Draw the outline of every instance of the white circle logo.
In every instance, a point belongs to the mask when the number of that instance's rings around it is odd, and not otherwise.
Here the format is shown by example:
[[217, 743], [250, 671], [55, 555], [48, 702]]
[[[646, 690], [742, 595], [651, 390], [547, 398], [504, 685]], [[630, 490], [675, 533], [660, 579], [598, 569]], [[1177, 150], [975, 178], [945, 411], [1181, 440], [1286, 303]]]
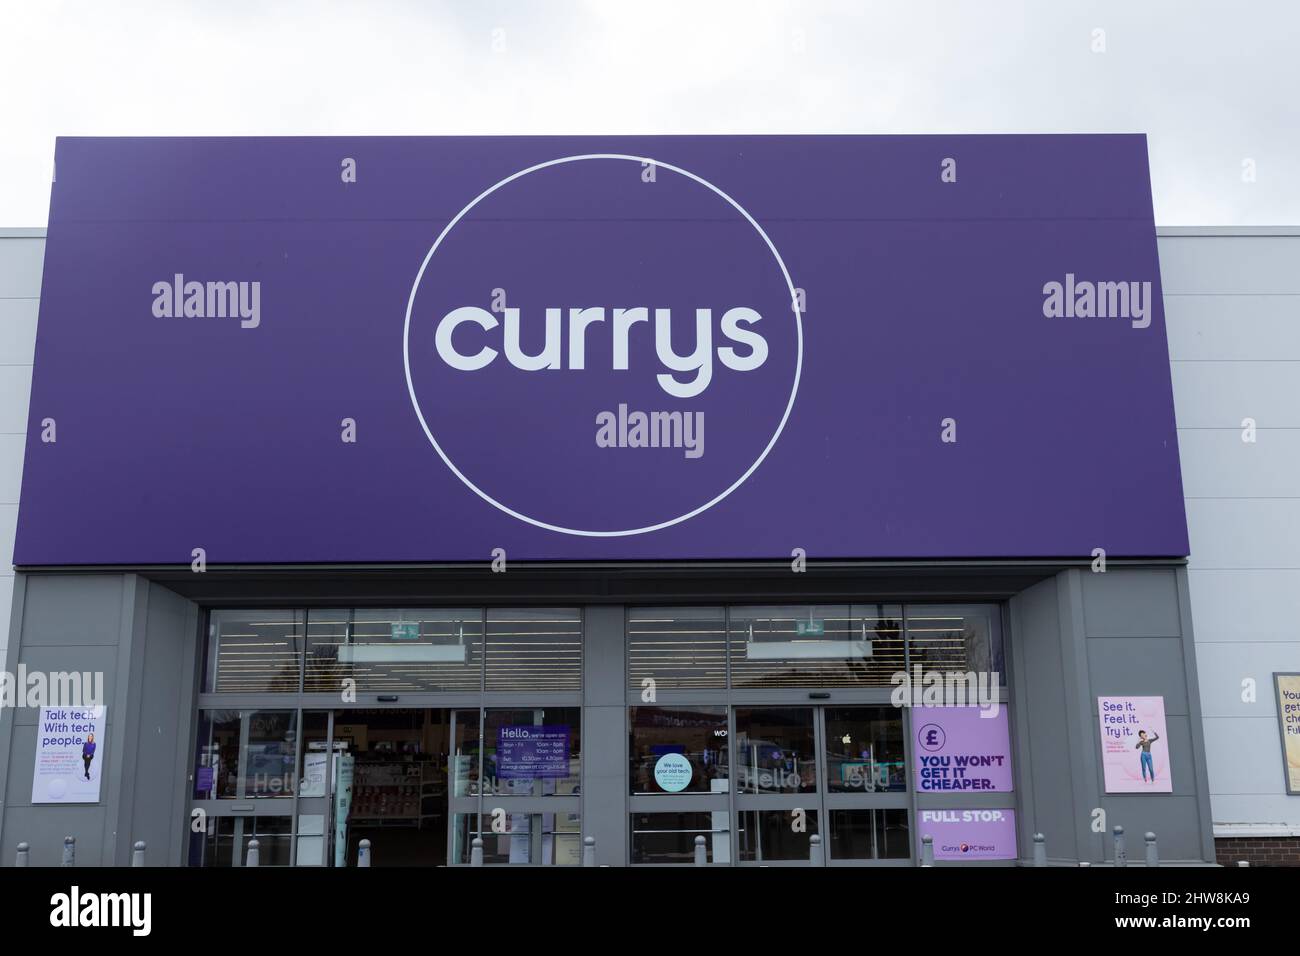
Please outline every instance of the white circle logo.
[[[645, 157], [602, 152], [562, 157], [521, 169], [486, 189], [452, 217], [426, 253], [410, 291], [403, 330], [403, 359], [408, 395], [427, 439], [450, 471], [481, 500], [519, 521], [550, 531], [586, 537], [634, 536], [678, 525], [717, 505], [748, 480], [766, 459], [786, 426], [798, 392], [804, 354], [799, 296], [780, 252], [752, 215], [720, 188], [688, 170]], [[675, 175], [647, 185], [623, 170], [629, 164]], [[714, 313], [722, 318], [716, 355], [724, 369], [713, 374]], [[757, 325], [763, 314], [793, 317], [793, 323]], [[561, 322], [568, 313], [568, 350], [561, 348]], [[533, 351], [545, 311], [545, 347]], [[780, 337], [769, 359], [769, 345], [758, 330]], [[683, 354], [679, 343], [693, 340], [696, 351]], [[607, 295], [609, 311], [591, 300]], [[694, 328], [681, 319], [693, 311]]]

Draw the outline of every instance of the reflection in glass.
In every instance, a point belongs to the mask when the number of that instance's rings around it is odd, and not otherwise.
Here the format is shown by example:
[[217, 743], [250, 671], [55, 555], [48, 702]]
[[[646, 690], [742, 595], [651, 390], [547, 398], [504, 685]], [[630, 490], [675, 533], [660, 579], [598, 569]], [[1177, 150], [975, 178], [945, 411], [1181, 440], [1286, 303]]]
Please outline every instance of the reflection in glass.
[[818, 813], [814, 810], [805, 810], [803, 830], [796, 830], [794, 812], [790, 810], [742, 811], [737, 813], [737, 838], [739, 858], [742, 862], [810, 861], [810, 837], [817, 832]]
[[248, 723], [246, 748], [243, 761], [239, 769], [239, 777], [243, 788], [241, 796], [248, 798], [267, 798], [292, 797], [296, 788], [297, 734], [297, 711], [251, 711], [244, 714]]
[[817, 791], [813, 712], [812, 708], [737, 708], [735, 712], [738, 790], [743, 793], [809, 793]]
[[911, 667], [926, 670], [956, 670], [980, 673], [998, 672], [1000, 685], [1006, 684], [1000, 621], [1000, 608], [995, 605], [942, 605], [916, 606], [908, 605], [907, 610], [907, 631]]
[[824, 711], [828, 788], [831, 793], [864, 793], [904, 791], [907, 786], [902, 717], [901, 712], [894, 707], [828, 707]]
[[[632, 794], [693, 793], [726, 793], [728, 784], [727, 710], [722, 706], [678, 706], [674, 707], [634, 707], [629, 710], [630, 736], [630, 785]], [[679, 774], [670, 779], [666, 773], [656, 774], [656, 768], [668, 754], [682, 755], [689, 763], [691, 772], [687, 781]]]

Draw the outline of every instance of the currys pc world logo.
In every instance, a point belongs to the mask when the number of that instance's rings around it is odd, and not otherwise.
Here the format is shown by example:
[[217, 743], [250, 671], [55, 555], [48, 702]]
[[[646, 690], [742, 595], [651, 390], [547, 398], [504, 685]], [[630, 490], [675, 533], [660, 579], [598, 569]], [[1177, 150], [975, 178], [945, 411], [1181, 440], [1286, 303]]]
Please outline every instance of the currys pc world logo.
[[803, 358], [802, 296], [768, 231], [735, 199], [697, 173], [638, 155], [605, 153], [561, 157], [514, 172], [483, 191], [448, 222], [423, 258], [408, 299], [402, 342], [406, 384], [416, 418], [433, 450], [464, 485], [486, 503], [520, 521], [555, 532], [594, 537], [647, 534], [687, 521], [724, 501], [754, 475], [777, 443], [796, 403]]

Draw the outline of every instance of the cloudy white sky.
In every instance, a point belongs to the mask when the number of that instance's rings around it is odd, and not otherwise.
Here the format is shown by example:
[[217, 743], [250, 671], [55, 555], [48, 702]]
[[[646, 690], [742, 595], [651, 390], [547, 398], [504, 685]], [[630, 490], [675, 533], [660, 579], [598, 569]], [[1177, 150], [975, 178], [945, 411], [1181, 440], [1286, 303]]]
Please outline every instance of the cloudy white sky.
[[[290, 135], [294, 134], [1146, 132], [1149, 138], [1157, 223], [1164, 225], [1292, 225], [1300, 223], [1300, 5], [1296, 0], [903, 0], [899, 1], [541, 0], [369, 0], [365, 2], [210, 0], [0, 0], [0, 226], [38, 226], [46, 223], [54, 140], [59, 135]], [[1254, 160], [1256, 182], [1242, 182], [1244, 160]], [[1105, 52], [1093, 52], [1097, 29], [1104, 30]]]

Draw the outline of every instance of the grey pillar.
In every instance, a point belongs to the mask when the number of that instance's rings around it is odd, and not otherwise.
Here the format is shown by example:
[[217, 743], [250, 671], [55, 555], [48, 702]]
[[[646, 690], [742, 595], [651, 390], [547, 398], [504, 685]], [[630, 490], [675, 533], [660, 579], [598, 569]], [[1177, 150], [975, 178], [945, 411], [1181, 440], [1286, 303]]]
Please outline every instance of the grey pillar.
[[595, 838], [597, 863], [603, 865], [626, 866], [629, 846], [628, 785], [628, 696], [625, 657], [625, 608], [621, 606], [585, 606], [583, 614], [583, 705], [582, 740], [583, 831]]
[[133, 844], [133, 849], [131, 867], [144, 867], [145, 863], [146, 845], [145, 841], [138, 841]]
[[595, 845], [595, 838], [591, 836], [586, 836], [584, 840], [582, 864], [585, 867], [597, 867]]
[[699, 866], [707, 866], [707, 858], [706, 839], [701, 835], [697, 835], [694, 839], [694, 865]]
[[367, 868], [371, 867], [371, 841], [368, 839], [363, 839], [359, 842], [358, 853], [357, 866]]
[[820, 835], [814, 833], [810, 838], [810, 865], [815, 866], [820, 866], [824, 865], [823, 849]]
[[1154, 832], [1148, 832], [1145, 834], [1146, 866], [1151, 867], [1159, 866], [1159, 862], [1157, 846], [1157, 839]]
[[252, 867], [256, 867], [260, 865], [260, 842], [255, 838], [249, 841], [247, 852], [246, 866]]
[[64, 838], [61, 866], [66, 867], [71, 867], [75, 866], [75, 837], [69, 836]]
[[1117, 867], [1127, 867], [1127, 862], [1126, 845], [1124, 829], [1121, 825], [1114, 825], [1113, 830], [1114, 851], [1113, 858], [1113, 865]]
[[29, 866], [29, 844], [25, 842], [20, 842], [17, 847], [17, 853], [15, 863], [15, 867], [25, 867]]
[[933, 842], [933, 837], [926, 833], [922, 838], [921, 867], [934, 867]]
[[477, 836], [472, 840], [471, 847], [471, 860], [470, 865], [473, 867], [482, 867], [484, 858], [484, 845], [481, 836]]

